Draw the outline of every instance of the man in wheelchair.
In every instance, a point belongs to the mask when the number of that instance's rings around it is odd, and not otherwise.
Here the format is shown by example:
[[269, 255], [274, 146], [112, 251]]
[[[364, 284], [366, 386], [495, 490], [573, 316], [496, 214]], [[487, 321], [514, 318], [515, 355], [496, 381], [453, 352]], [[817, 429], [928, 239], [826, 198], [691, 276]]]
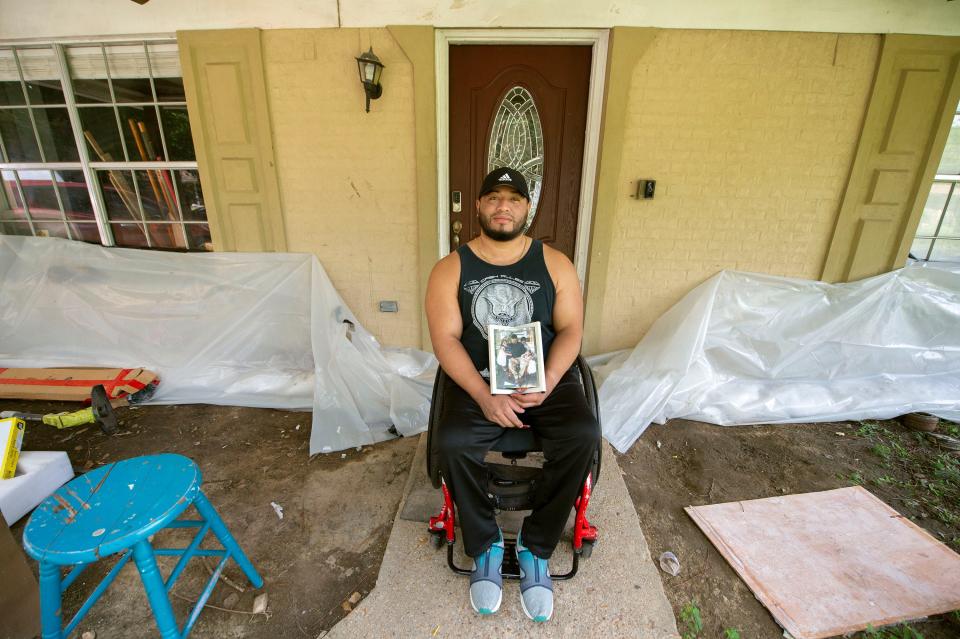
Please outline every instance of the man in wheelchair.
[[[573, 368], [579, 354], [583, 328], [583, 302], [577, 274], [571, 261], [562, 253], [524, 234], [531, 205], [526, 179], [514, 169], [500, 168], [485, 176], [475, 205], [481, 234], [438, 262], [432, 271], [426, 293], [426, 310], [433, 348], [446, 377], [443, 403], [436, 432], [442, 476], [459, 512], [465, 553], [473, 559], [469, 593], [472, 606], [481, 615], [498, 611], [502, 598], [503, 536], [495, 517], [495, 506], [484, 485], [484, 457], [508, 428], [531, 428], [541, 439], [545, 463], [533, 496], [531, 514], [525, 518], [515, 545], [521, 578], [521, 604], [527, 616], [535, 621], [547, 621], [553, 613], [552, 580], [547, 566], [593, 461], [600, 442], [600, 426], [589, 406], [581, 382]], [[541, 323], [547, 392], [535, 393], [491, 394], [488, 378], [489, 356], [487, 325], [515, 326], [537, 321]]]

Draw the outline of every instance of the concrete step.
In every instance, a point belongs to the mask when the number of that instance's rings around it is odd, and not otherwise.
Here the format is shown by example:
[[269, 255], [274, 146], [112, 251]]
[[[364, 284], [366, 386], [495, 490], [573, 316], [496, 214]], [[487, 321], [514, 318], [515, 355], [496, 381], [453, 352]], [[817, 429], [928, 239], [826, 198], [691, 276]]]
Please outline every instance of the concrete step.
[[[591, 558], [581, 561], [578, 574], [570, 581], [555, 583], [555, 611], [552, 621], [537, 625], [526, 618], [520, 606], [518, 581], [505, 581], [503, 605], [496, 615], [478, 616], [469, 605], [468, 578], [454, 574], [446, 565], [445, 549], [436, 550], [431, 546], [425, 522], [441, 507], [441, 492], [433, 489], [425, 472], [426, 436], [422, 436], [382, 563], [376, 588], [357, 608], [329, 632], [327, 639], [387, 637], [628, 637], [642, 639], [669, 639], [678, 637], [674, 616], [640, 527], [639, 521], [611, 447], [605, 442], [599, 486], [591, 499], [588, 518], [599, 530], [599, 539]], [[569, 528], [550, 562], [553, 572], [566, 572], [572, 560]], [[501, 524], [506, 531], [514, 529], [522, 513], [503, 513]], [[458, 540], [456, 558], [458, 565], [469, 566]]]

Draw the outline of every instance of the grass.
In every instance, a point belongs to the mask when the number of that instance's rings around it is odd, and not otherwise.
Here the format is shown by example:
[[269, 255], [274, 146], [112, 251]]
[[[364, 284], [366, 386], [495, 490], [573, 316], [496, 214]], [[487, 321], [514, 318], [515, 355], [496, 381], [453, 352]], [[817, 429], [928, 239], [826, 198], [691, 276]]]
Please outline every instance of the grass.
[[912, 627], [906, 624], [902, 624], [894, 627], [879, 629], [875, 629], [871, 627], [856, 636], [866, 639], [924, 639], [923, 635]]
[[[942, 451], [922, 433], [889, 428], [883, 422], [865, 421], [861, 423], [855, 434], [870, 441], [870, 452], [880, 460], [883, 472], [869, 478], [869, 483], [879, 488], [905, 508], [917, 511], [911, 514], [915, 520], [929, 518], [955, 530], [960, 523], [960, 459], [954, 454]], [[960, 549], [960, 530], [938, 531], [941, 538], [956, 549]], [[949, 422], [941, 422], [940, 431], [953, 436], [960, 436], [960, 426]], [[852, 484], [862, 485], [868, 483], [864, 476], [866, 470], [854, 472], [848, 479]]]
[[682, 630], [682, 639], [696, 639], [703, 630], [703, 625], [700, 608], [694, 602], [690, 602], [683, 607], [680, 614], [680, 621], [685, 626]]
[[[682, 639], [698, 639], [704, 628], [701, 610], [695, 602], [691, 601], [681, 609], [680, 616]], [[723, 639], [742, 639], [739, 630], [734, 628], [725, 628], [723, 632]]]

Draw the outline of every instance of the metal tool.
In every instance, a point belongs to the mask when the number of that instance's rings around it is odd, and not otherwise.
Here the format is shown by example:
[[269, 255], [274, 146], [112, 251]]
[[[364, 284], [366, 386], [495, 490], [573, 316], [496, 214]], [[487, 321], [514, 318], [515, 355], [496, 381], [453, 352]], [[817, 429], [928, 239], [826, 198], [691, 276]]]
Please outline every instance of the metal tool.
[[78, 411], [46, 414], [39, 414], [10, 411], [0, 412], [0, 418], [14, 417], [29, 421], [40, 422], [61, 429], [96, 423], [104, 433], [110, 435], [116, 432], [118, 428], [118, 422], [112, 405], [103, 385], [96, 385], [91, 390], [91, 406]]

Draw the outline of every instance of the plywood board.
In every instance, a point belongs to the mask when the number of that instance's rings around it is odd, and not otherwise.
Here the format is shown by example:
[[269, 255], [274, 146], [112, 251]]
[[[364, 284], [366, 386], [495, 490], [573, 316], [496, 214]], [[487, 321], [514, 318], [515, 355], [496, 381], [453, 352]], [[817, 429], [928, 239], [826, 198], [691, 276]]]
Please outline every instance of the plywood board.
[[960, 609], [960, 556], [863, 488], [852, 487], [835, 490], [688, 508], [684, 509], [777, 620], [795, 639], [816, 639], [838, 635]]

